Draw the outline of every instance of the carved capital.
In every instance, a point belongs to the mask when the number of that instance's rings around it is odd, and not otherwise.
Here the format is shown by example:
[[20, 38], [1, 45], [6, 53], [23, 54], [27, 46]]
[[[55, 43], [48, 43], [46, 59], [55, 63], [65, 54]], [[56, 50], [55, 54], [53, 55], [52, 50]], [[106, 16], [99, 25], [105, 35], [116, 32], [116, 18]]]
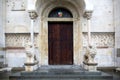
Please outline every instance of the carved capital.
[[30, 11], [29, 13], [29, 17], [32, 19], [36, 19], [38, 16], [36, 12], [34, 11]]
[[88, 20], [91, 19], [92, 15], [92, 12], [94, 11], [87, 11], [84, 13], [84, 17], [88, 19]]

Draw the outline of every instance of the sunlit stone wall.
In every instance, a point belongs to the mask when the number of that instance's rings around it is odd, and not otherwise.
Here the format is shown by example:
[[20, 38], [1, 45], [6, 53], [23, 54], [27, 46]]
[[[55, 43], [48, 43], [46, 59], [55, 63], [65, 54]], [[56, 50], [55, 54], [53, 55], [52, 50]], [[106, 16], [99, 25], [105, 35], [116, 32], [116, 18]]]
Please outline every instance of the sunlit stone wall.
[[[120, 31], [120, 18], [119, 14], [120, 12], [119, 7], [120, 1], [118, 0], [114, 0], [115, 1], [113, 5], [113, 0], [94, 0], [92, 2], [94, 6], [94, 11], [91, 20], [92, 41], [92, 43], [95, 43], [98, 47], [97, 51], [98, 53], [96, 57], [96, 61], [97, 61], [99, 66], [114, 66], [116, 63], [116, 57], [117, 59], [115, 52], [114, 47], [117, 46], [116, 48], [120, 48], [120, 39], [119, 41], [120, 35], [119, 37]], [[29, 42], [30, 40], [30, 18], [27, 9], [26, 10], [27, 4], [27, 0], [3, 0], [5, 1], [6, 1], [6, 23], [4, 28], [5, 28], [5, 38], [7, 39], [3, 40], [4, 39], [4, 38], [0, 36], [1, 43], [0, 46], [2, 43], [2, 41], [4, 41], [6, 42], [6, 47], [23, 47], [25, 43]], [[16, 66], [11, 64], [15, 63], [19, 63], [17, 65], [17, 67], [22, 66], [24, 61], [18, 62], [22, 59], [25, 59], [24, 51], [22, 50], [8, 50], [8, 48], [6, 52], [7, 56], [7, 63], [10, 64], [8, 65], [12, 67]], [[41, 38], [36, 38], [41, 35], [42, 35], [42, 39], [48, 39], [45, 37], [46, 36], [39, 33], [45, 33], [47, 32], [43, 29], [48, 27], [45, 26], [48, 24], [39, 24], [43, 22], [44, 18], [42, 20], [38, 15], [38, 17], [34, 22], [34, 32], [36, 33], [35, 36], [35, 43], [39, 45], [47, 45], [43, 43], [48, 40], [46, 40], [42, 42], [40, 44], [36, 42], [41, 40]], [[81, 40], [82, 42], [83, 40], [83, 44], [81, 44], [83, 47], [83, 53], [84, 51], [84, 46], [88, 45], [87, 44], [87, 33], [86, 35], [87, 29], [87, 22], [85, 18], [80, 18], [80, 23], [81, 25], [79, 27], [83, 33]], [[41, 5], [37, 6], [37, 8], [43, 8], [44, 4], [46, 4], [48, 0], [41, 0]], [[47, 62], [48, 61], [45, 56], [40, 54], [42, 56], [40, 60], [44, 63], [45, 63], [44, 60], [41, 59], [45, 57], [46, 64]], [[0, 4], [0, 11], [2, 8], [2, 3], [1, 1]], [[0, 25], [0, 27], [0, 30], [4, 30], [3, 29]], [[2, 24], [3, 26], [2, 21], [0, 21], [0, 23], [1, 26]], [[114, 18], [114, 12], [115, 14], [115, 21]], [[117, 60], [118, 64], [119, 59], [119, 57]], [[17, 62], [16, 58], [19, 59]], [[43, 50], [44, 50], [42, 46], [41, 48]], [[79, 53], [82, 54], [82, 51]], [[1, 18], [0, 18], [0, 20], [3, 19]], [[0, 35], [4, 35], [3, 34], [0, 34]], [[38, 53], [41, 52], [40, 50]], [[39, 10], [42, 11], [42, 9]], [[113, 25], [116, 24], [116, 26]], [[0, 32], [1, 33], [3, 32], [1, 31]], [[15, 56], [18, 55], [18, 57]], [[1, 15], [0, 16], [1, 17], [2, 17]], [[41, 31], [42, 29], [43, 31]], [[77, 42], [76, 44], [78, 44]], [[77, 54], [79, 54], [78, 52]], [[79, 57], [78, 55], [77, 57]], [[108, 61], [109, 59], [109, 63]], [[46, 55], [46, 52], [45, 53]]]
[[0, 47], [3, 47], [3, 22], [2, 19], [3, 21], [2, 10], [3, 10], [2, 7], [2, 0], [0, 0]]
[[[114, 17], [113, 14], [114, 14], [113, 9], [113, 0], [92, 0], [93, 6], [94, 4], [94, 9], [91, 19], [91, 31], [94, 32], [114, 32], [113, 17]], [[82, 27], [84, 32], [88, 31], [87, 30], [87, 24], [85, 20], [82, 24], [84, 26]]]
[[114, 18], [115, 32], [115, 42], [116, 54], [116, 58], [117, 64], [116, 65], [120, 67], [120, 54], [118, 50], [117, 52], [118, 48], [120, 51], [120, 7], [119, 3], [120, 5], [120, 0], [114, 0]]
[[[0, 55], [3, 55], [4, 57], [5, 53], [3, 48], [5, 47], [5, 43], [4, 32], [4, 18], [5, 20], [4, 11], [4, 0], [0, 0]], [[0, 62], [1, 61], [5, 62], [5, 58], [0, 58]]]

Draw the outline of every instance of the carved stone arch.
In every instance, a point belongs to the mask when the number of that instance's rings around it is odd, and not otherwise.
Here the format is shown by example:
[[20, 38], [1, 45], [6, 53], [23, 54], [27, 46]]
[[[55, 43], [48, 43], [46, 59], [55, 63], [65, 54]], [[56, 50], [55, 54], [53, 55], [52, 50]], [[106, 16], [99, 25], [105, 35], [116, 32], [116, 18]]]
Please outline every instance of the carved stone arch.
[[[33, 4], [34, 2], [34, 6], [35, 10], [39, 13], [37, 14], [41, 14], [38, 12], [42, 12], [44, 10], [39, 10], [40, 7], [44, 7], [41, 9], [46, 9], [44, 8], [50, 5], [52, 5], [55, 3], [59, 3], [56, 5], [60, 6], [58, 5], [63, 4], [66, 3], [64, 4], [69, 3], [66, 5], [70, 4], [74, 5], [74, 6], [77, 10], [79, 13], [79, 14], [83, 15], [84, 13], [92, 11], [91, 12], [93, 11], [93, 4], [91, 2], [93, 1], [85, 0], [59, 0], [61, 1], [57, 0], [56, 1], [52, 0], [48, 0], [50, 1], [46, 0], [34, 0]], [[62, 3], [61, 4], [61, 2], [62, 2]], [[51, 4], [51, 3], [52, 3], [53, 4]], [[63, 6], [64, 5], [62, 5], [62, 6]]]
[[[73, 15], [73, 18], [77, 18], [80, 17], [80, 11], [79, 11], [77, 7], [76, 9], [76, 5], [75, 7], [72, 3], [65, 1], [58, 2], [60, 1], [57, 2], [53, 1], [51, 6], [51, 2], [48, 1], [48, 3], [46, 3], [42, 6], [43, 8], [39, 10], [38, 9], [38, 14], [41, 14], [38, 16], [46, 17], [47, 18], [52, 9], [57, 8], [55, 7], [60, 7], [68, 9]], [[74, 13], [73, 14], [73, 12], [74, 12]]]
[[46, 9], [44, 8], [48, 6], [46, 5], [50, 6], [48, 5], [53, 5], [53, 1], [54, 3], [58, 3], [58, 7], [59, 5], [59, 3], [64, 2], [61, 4], [68, 3], [75, 5], [73, 6], [76, 7], [77, 11], [80, 11], [78, 12], [83, 14], [87, 12], [92, 12], [93, 10], [93, 5], [91, 0], [54, 0], [56, 1], [52, 0], [28, 0], [27, 10], [30, 11], [34, 11], [39, 13], [37, 14], [41, 14], [38, 12], [42, 12], [43, 10], [41, 9]]

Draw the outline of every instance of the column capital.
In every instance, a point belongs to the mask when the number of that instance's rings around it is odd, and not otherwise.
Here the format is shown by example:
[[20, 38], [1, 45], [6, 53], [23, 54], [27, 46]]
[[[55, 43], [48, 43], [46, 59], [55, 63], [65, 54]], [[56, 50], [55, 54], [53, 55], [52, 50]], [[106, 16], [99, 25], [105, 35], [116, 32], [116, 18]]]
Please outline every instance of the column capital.
[[32, 19], [36, 19], [38, 16], [36, 12], [34, 11], [29, 11], [29, 17]]
[[93, 11], [86, 11], [83, 16], [89, 20], [90, 19], [91, 19]]

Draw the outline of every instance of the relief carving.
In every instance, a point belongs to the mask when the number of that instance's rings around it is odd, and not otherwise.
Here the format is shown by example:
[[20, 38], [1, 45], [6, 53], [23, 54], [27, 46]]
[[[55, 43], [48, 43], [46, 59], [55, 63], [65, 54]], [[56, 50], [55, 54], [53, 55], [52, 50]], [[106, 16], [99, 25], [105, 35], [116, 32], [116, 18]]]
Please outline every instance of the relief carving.
[[[91, 36], [91, 44], [93, 44], [97, 46], [98, 47], [108, 47], [113, 48], [115, 44], [115, 40], [114, 36], [115, 38], [114, 33], [92, 33]], [[87, 33], [83, 33], [83, 46], [87, 46]]]
[[[10, 46], [15, 47], [25, 47], [25, 44], [30, 42], [30, 34], [25, 33], [27, 34], [22, 33], [24, 34], [19, 34], [15, 33], [17, 34], [6, 34], [5, 38], [6, 36], [6, 47], [12, 47]], [[37, 34], [35, 34], [34, 39], [34, 43], [37, 44]], [[36, 44], [35, 47], [37, 46]]]

